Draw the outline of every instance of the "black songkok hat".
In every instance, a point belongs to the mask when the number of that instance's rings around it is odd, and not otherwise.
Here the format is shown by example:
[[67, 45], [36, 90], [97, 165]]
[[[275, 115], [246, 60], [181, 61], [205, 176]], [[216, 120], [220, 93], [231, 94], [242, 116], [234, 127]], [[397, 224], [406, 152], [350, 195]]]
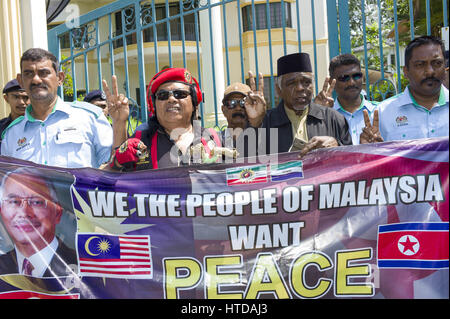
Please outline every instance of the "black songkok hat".
[[277, 75], [280, 76], [284, 74], [295, 72], [312, 72], [312, 69], [309, 54], [305, 53], [293, 53], [295, 54], [290, 54], [279, 58], [277, 62]]

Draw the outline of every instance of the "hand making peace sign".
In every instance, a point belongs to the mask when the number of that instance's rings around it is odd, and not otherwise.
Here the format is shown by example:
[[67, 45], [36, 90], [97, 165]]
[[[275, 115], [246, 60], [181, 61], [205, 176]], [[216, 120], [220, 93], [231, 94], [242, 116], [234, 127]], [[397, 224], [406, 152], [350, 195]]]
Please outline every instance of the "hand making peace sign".
[[105, 79], [102, 80], [104, 92], [105, 92], [107, 103], [108, 113], [114, 122], [121, 122], [119, 121], [126, 122], [128, 119], [129, 113], [128, 98], [124, 95], [118, 93], [117, 77], [114, 74], [112, 77], [112, 90], [113, 90], [112, 94]]
[[314, 99], [314, 103], [324, 106], [333, 107], [334, 103], [334, 100], [332, 96], [333, 91], [336, 83], [336, 79], [331, 79], [330, 77], [326, 77], [323, 86], [322, 90]]
[[263, 73], [259, 73], [258, 82], [258, 90], [255, 81], [255, 77], [252, 71], [248, 71], [249, 79], [249, 85], [252, 91], [248, 95], [245, 105], [245, 107], [250, 125], [254, 127], [259, 127], [262, 122], [266, 112], [266, 104], [264, 96], [264, 78], [262, 74]]
[[367, 110], [363, 110], [363, 111], [365, 126], [362, 131], [360, 135], [360, 144], [382, 142], [384, 141], [379, 130], [379, 119], [378, 110], [374, 110], [373, 120], [373, 124], [371, 124], [371, 121], [368, 113]]

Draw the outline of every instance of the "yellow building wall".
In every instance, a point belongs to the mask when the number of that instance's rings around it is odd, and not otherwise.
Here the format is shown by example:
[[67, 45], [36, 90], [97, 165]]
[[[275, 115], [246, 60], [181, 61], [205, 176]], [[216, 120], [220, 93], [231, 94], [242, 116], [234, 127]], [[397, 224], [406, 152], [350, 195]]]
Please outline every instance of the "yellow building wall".
[[[3, 1], [0, 1], [0, 90], [2, 90], [6, 83], [16, 77], [16, 76], [20, 71], [20, 59], [22, 52], [22, 46], [20, 16], [20, 7], [19, 0], [13, 0]], [[3, 96], [0, 100], [0, 117], [2, 118], [7, 116], [10, 112], [10, 106], [4, 101]]]
[[[238, 25], [238, 14], [244, 6], [251, 5], [252, 0], [241, 0], [239, 9], [236, 2], [228, 3], [220, 9], [226, 11], [226, 22], [222, 21], [222, 33], [226, 23], [227, 33], [227, 48], [222, 43], [224, 76], [223, 83], [227, 81], [227, 70], [230, 82], [241, 81], [241, 60], [239, 44], [242, 44], [243, 64], [245, 78], [249, 69], [255, 71], [255, 55], [253, 31], [243, 32], [241, 40], [236, 36], [239, 32]], [[315, 5], [315, 15], [316, 47], [317, 61], [314, 60], [314, 51], [312, 31], [312, 20], [310, 2], [302, 2], [302, 9], [300, 13], [301, 46], [303, 51], [310, 54], [313, 68], [317, 67], [318, 87], [320, 91], [324, 79], [328, 73], [328, 40], [326, 20], [326, 0], [316, 0]], [[279, 28], [271, 28], [271, 42], [269, 42], [268, 30], [256, 30], [256, 40], [258, 47], [258, 70], [265, 76], [270, 76], [271, 64], [275, 76], [277, 59], [284, 55], [283, 40], [283, 30]], [[99, 81], [97, 69], [97, 51], [87, 53], [88, 72], [88, 79], [85, 78], [84, 62], [82, 56], [76, 60], [76, 69], [77, 87], [81, 89], [86, 87], [86, 79], [89, 84], [89, 90], [98, 89]], [[137, 55], [137, 44], [127, 45], [128, 77], [129, 93], [132, 98], [137, 100], [136, 88], [140, 88]], [[296, 10], [296, 2], [292, 0], [284, 0], [291, 3], [292, 28], [285, 28], [287, 54], [298, 52], [298, 44]], [[154, 42], [145, 42], [143, 48], [145, 72], [145, 83], [147, 84], [153, 75], [159, 71], [155, 69], [155, 62]], [[115, 73], [118, 77], [120, 93], [125, 93], [124, 82], [126, 78], [124, 64], [124, 47], [114, 49], [114, 59]], [[198, 80], [197, 51], [195, 42], [185, 41], [186, 66]], [[72, 0], [71, 5], [78, 6], [79, 14], [84, 14], [111, 2], [107, 0], [90, 1], [84, 0]], [[214, 122], [213, 105], [211, 98], [213, 91], [207, 89], [207, 82], [213, 79], [204, 79], [202, 74], [202, 89], [205, 94], [205, 120]], [[110, 57], [109, 46], [102, 46], [100, 54], [102, 77], [109, 82], [111, 78]], [[183, 50], [181, 41], [171, 41], [172, 64], [176, 67], [183, 67]], [[168, 43], [161, 40], [158, 44], [158, 55], [159, 69], [169, 64], [168, 53]], [[108, 32], [108, 21], [104, 16], [99, 22], [99, 30], [100, 42], [107, 40]], [[200, 41], [199, 46], [200, 56], [206, 54], [211, 44], [207, 41]], [[225, 122], [218, 104], [219, 122]], [[54, 23], [60, 23], [64, 21], [65, 17], [61, 15]], [[226, 67], [225, 54], [228, 54], [230, 66]], [[69, 50], [62, 50], [62, 55], [70, 55]], [[253, 3], [266, 3], [266, 0], [258, 0]], [[269, 48], [272, 52], [272, 61], [270, 61]], [[199, 67], [203, 70], [204, 65]]]

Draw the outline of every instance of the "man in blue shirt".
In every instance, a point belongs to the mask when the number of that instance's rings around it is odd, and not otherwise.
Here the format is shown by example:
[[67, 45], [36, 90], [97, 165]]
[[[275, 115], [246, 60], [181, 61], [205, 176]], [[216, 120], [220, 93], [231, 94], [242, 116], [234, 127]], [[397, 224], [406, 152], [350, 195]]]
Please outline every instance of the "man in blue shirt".
[[359, 144], [359, 137], [365, 125], [363, 111], [366, 110], [372, 119], [376, 107], [376, 103], [367, 100], [362, 93], [363, 77], [361, 70], [360, 62], [353, 54], [342, 54], [331, 59], [329, 67], [329, 72], [331, 80], [335, 80], [335, 84], [334, 89], [337, 95], [333, 107], [335, 109], [345, 117], [349, 125], [349, 132], [352, 138], [353, 145]]
[[405, 59], [404, 74], [409, 80], [409, 84], [403, 92], [379, 104], [379, 116], [375, 112], [372, 124], [366, 112], [365, 117], [365, 127], [360, 137], [360, 143], [378, 142], [394, 140], [405, 140], [436, 137], [444, 137], [449, 135], [449, 90], [442, 85], [445, 76], [444, 47], [443, 42], [438, 38], [430, 36], [422, 36], [411, 41], [405, 49]]
[[24, 116], [13, 121], [3, 133], [3, 138], [1, 148], [1, 155], [14, 157], [35, 162], [39, 164], [71, 168], [86, 167], [98, 168], [102, 164], [108, 161], [111, 155], [113, 146], [119, 145], [126, 137], [126, 119], [128, 115], [128, 103], [120, 104], [123, 100], [114, 96], [111, 100], [111, 107], [116, 109], [123, 106], [123, 111], [113, 112], [114, 118], [119, 125], [112, 129], [101, 109], [88, 103], [80, 102], [66, 103], [57, 96], [58, 87], [64, 82], [64, 73], [59, 71], [58, 61], [54, 55], [43, 49], [33, 48], [26, 51], [21, 58], [21, 72], [17, 78], [18, 82], [26, 91], [30, 99], [31, 103], [27, 108]]

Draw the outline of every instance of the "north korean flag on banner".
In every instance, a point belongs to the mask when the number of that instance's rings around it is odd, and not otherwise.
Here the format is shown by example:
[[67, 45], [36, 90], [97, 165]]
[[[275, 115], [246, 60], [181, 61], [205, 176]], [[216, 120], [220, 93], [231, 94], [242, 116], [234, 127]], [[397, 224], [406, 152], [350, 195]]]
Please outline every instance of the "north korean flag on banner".
[[435, 223], [401, 223], [385, 225], [380, 225], [378, 229], [378, 238], [377, 259], [379, 268], [403, 268], [426, 269], [436, 269], [449, 268], [449, 222], [437, 222]]

